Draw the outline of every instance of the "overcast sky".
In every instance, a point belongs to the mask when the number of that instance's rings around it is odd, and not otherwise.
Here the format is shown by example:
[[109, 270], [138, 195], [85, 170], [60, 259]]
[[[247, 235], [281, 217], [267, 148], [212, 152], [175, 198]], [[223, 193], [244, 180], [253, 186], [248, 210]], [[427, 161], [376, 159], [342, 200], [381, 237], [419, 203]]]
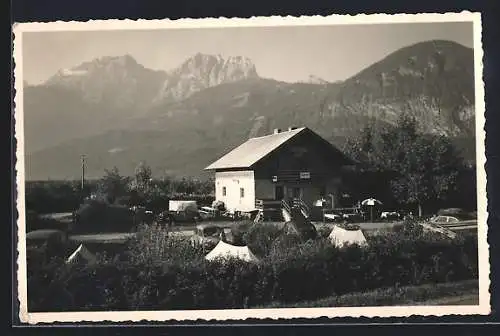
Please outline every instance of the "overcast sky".
[[201, 29], [126, 31], [24, 33], [23, 38], [24, 57], [23, 61], [24, 79], [31, 84], [41, 83], [60, 69], [73, 67], [85, 61], [104, 56], [115, 56], [130, 54], [140, 63], [149, 68], [167, 70], [177, 67], [186, 59], [198, 52], [210, 54], [219, 54], [223, 56], [247, 56], [255, 63], [259, 76], [291, 82], [305, 80], [312, 74], [330, 81], [343, 80], [398, 49], [418, 42], [436, 39], [452, 40], [468, 47], [473, 47], [473, 27], [471, 21], [459, 23], [416, 23], [301, 27], [237, 28]]

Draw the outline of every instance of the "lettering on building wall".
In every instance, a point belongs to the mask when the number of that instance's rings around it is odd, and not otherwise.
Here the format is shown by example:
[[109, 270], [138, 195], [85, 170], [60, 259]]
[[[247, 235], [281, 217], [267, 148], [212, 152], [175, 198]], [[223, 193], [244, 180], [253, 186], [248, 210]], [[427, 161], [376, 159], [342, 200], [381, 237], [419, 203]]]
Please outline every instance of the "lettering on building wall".
[[300, 172], [300, 179], [310, 179], [310, 172]]

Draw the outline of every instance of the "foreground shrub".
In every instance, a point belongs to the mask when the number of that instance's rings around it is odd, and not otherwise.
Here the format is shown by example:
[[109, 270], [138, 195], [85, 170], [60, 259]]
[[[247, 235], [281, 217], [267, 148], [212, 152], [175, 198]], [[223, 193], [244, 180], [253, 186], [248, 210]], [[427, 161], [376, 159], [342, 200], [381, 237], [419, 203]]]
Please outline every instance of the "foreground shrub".
[[153, 225], [141, 225], [138, 230], [137, 237], [129, 243], [130, 256], [129, 261], [133, 264], [143, 265], [146, 264], [156, 264], [170, 262], [186, 263], [203, 258], [203, 249], [192, 246], [188, 238], [179, 236], [175, 236], [164, 227], [159, 225], [151, 224]]
[[[44, 301], [44, 310], [57, 310], [62, 308], [55, 304], [62, 293], [71, 293], [74, 303], [70, 309], [192, 309], [241, 308], [266, 304], [272, 302], [291, 303], [306, 300], [312, 300], [331, 295], [335, 296], [381, 288], [389, 288], [430, 283], [452, 282], [477, 278], [477, 240], [471, 237], [450, 241], [410, 229], [370, 237], [367, 249], [351, 246], [340, 249], [333, 247], [327, 239], [310, 240], [302, 243], [291, 236], [274, 240], [268, 254], [261, 257], [259, 264], [253, 264], [236, 260], [207, 262], [200, 251], [195, 250], [184, 240], [165, 236], [156, 228], [149, 228], [146, 233], [131, 246], [132, 256], [128, 262], [103, 264], [79, 269], [71, 274], [70, 280], [53, 281], [52, 288], [58, 288], [50, 302], [55, 303], [51, 306]], [[31, 310], [41, 306], [39, 297], [48, 282], [38, 275], [32, 275], [30, 280]], [[56, 278], [51, 271], [46, 271], [48, 278]], [[255, 237], [259, 235], [262, 228], [255, 231]]]
[[331, 232], [332, 232], [332, 228], [326, 225], [322, 225], [322, 226], [318, 228], [317, 233], [318, 233], [318, 237], [324, 239], [328, 238]]
[[232, 244], [237, 246], [241, 246], [246, 245], [246, 242], [244, 238], [246, 233], [251, 229], [254, 225], [253, 221], [245, 220], [231, 226], [231, 230]]
[[244, 242], [256, 256], [261, 257], [267, 256], [270, 252], [274, 242], [277, 239], [281, 232], [280, 228], [278, 226], [271, 224], [263, 224], [259, 223], [251, 226], [245, 233], [243, 237]]

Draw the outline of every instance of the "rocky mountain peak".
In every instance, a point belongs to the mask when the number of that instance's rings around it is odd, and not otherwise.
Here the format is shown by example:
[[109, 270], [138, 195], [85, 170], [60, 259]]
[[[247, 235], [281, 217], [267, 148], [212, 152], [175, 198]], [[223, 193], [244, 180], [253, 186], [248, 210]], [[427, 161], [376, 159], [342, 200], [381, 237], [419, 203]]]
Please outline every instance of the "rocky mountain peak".
[[132, 56], [127, 54], [119, 56], [105, 56], [84, 62], [72, 68], [60, 69], [57, 73], [47, 80], [45, 84], [49, 86], [53, 86], [62, 87], [80, 92], [86, 101], [94, 103], [100, 103], [105, 101], [115, 107], [126, 108], [139, 104], [143, 104], [146, 100], [151, 100], [158, 90], [166, 75], [164, 72], [151, 70], [138, 63]]
[[109, 79], [114, 79], [113, 75], [118, 76], [122, 78], [135, 75], [140, 72], [147, 71], [151, 71], [146, 69], [141, 65], [130, 55], [127, 54], [122, 56], [105, 56], [81, 63], [81, 64], [71, 68], [60, 69], [55, 75], [48, 79], [47, 84], [56, 84], [61, 81], [65, 82], [73, 80], [81, 80], [83, 76], [87, 78], [96, 76], [101, 77], [105, 76]]
[[158, 101], [173, 100], [181, 100], [186, 98], [196, 92], [218, 85], [251, 78], [258, 78], [256, 67], [249, 58], [241, 56], [232, 56], [225, 59], [220, 55], [213, 55], [198, 53], [188, 59], [177, 68], [169, 72], [157, 98]]

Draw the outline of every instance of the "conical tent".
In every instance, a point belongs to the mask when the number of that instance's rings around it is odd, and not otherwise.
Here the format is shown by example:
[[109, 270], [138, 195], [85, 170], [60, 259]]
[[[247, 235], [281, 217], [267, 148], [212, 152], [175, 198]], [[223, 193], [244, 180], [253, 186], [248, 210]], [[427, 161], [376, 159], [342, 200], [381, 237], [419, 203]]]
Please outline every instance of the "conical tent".
[[84, 261], [90, 264], [95, 263], [96, 261], [96, 257], [89, 251], [85, 248], [83, 244], [79, 244], [81, 245], [70, 255], [66, 261], [66, 263], [75, 263], [79, 261]]
[[365, 237], [363, 233], [360, 229], [356, 230], [347, 230], [342, 228], [335, 225], [332, 230], [329, 236], [330, 241], [337, 247], [341, 248], [345, 246], [350, 245], [356, 244], [362, 247], [367, 246], [367, 242]]
[[251, 251], [247, 246], [237, 246], [231, 245], [222, 241], [220, 241], [213, 250], [205, 256], [205, 260], [213, 260], [219, 258], [237, 258], [249, 262], [257, 262], [258, 259]]

